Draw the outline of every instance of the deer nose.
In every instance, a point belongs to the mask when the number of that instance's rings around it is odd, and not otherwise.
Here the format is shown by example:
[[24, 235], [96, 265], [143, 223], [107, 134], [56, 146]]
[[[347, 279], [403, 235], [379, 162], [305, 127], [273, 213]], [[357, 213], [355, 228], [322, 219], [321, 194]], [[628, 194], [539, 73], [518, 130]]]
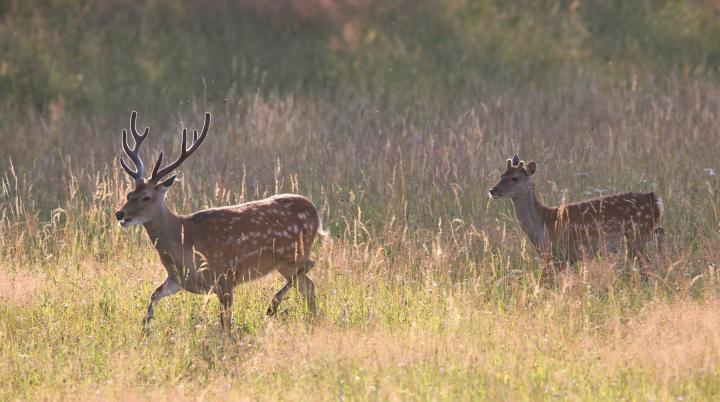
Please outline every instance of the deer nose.
[[125, 214], [124, 213], [122, 210], [115, 212], [115, 216], [118, 221], [122, 220]]

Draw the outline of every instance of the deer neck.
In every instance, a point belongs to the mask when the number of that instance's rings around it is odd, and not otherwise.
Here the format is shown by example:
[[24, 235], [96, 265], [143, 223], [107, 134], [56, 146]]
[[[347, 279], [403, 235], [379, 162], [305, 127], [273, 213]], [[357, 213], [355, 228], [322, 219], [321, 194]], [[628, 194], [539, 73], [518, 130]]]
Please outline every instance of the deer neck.
[[533, 244], [537, 247], [545, 248], [549, 245], [549, 239], [547, 227], [544, 219], [546, 207], [539, 202], [534, 191], [534, 185], [530, 182], [530, 187], [528, 191], [512, 199], [516, 214], [523, 230], [528, 236]]
[[163, 200], [161, 208], [153, 217], [150, 221], [143, 224], [149, 237], [155, 248], [159, 250], [164, 250], [172, 252], [176, 247], [181, 245], [183, 235], [181, 232], [181, 219], [169, 209]]

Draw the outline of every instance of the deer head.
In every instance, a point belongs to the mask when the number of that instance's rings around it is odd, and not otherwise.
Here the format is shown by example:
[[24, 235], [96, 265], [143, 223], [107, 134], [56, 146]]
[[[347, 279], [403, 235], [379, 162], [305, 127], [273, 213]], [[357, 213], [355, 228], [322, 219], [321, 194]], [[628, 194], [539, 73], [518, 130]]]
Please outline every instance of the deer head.
[[131, 169], [121, 157], [120, 160], [121, 166], [134, 181], [134, 188], [127, 195], [125, 204], [114, 214], [121, 226], [125, 227], [147, 223], [163, 211], [165, 195], [175, 180], [175, 174], [164, 180], [162, 179], [183, 163], [190, 155], [196, 151], [208, 133], [211, 117], [210, 113], [206, 113], [202, 131], [199, 135], [197, 130], [193, 130], [192, 142], [188, 149], [187, 138], [187, 129], [183, 129], [182, 138], [181, 153], [177, 160], [160, 169], [164, 153], [160, 153], [149, 180], [144, 179], [144, 165], [139, 155], [140, 149], [149, 132], [149, 128], [145, 128], [143, 134], [139, 134], [136, 127], [137, 114], [134, 110], [131, 115], [130, 129], [135, 143], [133, 149], [129, 146], [126, 129], [122, 129], [123, 149], [135, 166], [135, 170]]
[[533, 161], [526, 163], [520, 160], [519, 156], [515, 154], [512, 159], [508, 159], [505, 172], [501, 174], [499, 182], [489, 190], [489, 195], [493, 198], [499, 198], [503, 197], [516, 198], [532, 190], [531, 176], [536, 172], [536, 163]]

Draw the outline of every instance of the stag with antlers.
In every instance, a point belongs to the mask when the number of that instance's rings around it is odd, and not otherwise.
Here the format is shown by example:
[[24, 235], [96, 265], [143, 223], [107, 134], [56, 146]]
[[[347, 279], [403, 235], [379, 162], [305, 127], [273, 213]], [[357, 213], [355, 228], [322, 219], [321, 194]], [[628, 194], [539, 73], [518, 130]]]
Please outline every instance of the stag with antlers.
[[657, 243], [661, 261], [664, 257], [664, 231], [660, 225], [662, 214], [662, 201], [653, 193], [623, 193], [556, 207], [546, 207], [538, 199], [535, 193], [532, 177], [536, 170], [536, 163], [532, 161], [527, 164], [516, 155], [512, 158], [507, 160], [505, 172], [500, 176], [500, 181], [488, 191], [492, 198], [508, 197], [512, 200], [516, 214], [522, 228], [530, 240], [544, 257], [571, 262], [594, 256], [602, 251], [616, 252], [624, 248], [629, 255], [637, 257], [641, 262], [646, 273], [648, 259], [645, 252], [645, 245], [654, 238]]
[[276, 195], [262, 200], [218, 208], [213, 208], [186, 215], [177, 215], [168, 208], [164, 198], [175, 179], [175, 175], [165, 178], [199, 148], [207, 136], [211, 119], [210, 113], [206, 113], [203, 129], [200, 134], [195, 129], [189, 148], [187, 129], [183, 129], [180, 157], [161, 169], [163, 155], [161, 151], [149, 179], [144, 179], [144, 165], [139, 155], [140, 148], [148, 135], [149, 127], [140, 135], [136, 128], [137, 112], [131, 114], [130, 128], [135, 145], [130, 147], [126, 130], [122, 129], [123, 149], [135, 166], [135, 171], [120, 157], [122, 167], [134, 181], [134, 189], [127, 194], [127, 201], [115, 215], [121, 226], [143, 225], [167, 272], [167, 278], [152, 294], [142, 326], [147, 330], [153, 315], [155, 306], [162, 298], [175, 294], [182, 289], [199, 294], [216, 294], [221, 304], [221, 322], [224, 329], [229, 331], [231, 324], [233, 289], [238, 284], [256, 279], [276, 270], [287, 280], [285, 286], [275, 294], [267, 311], [267, 315], [273, 315], [287, 291], [295, 285], [305, 299], [311, 312], [316, 312], [314, 284], [307, 275], [314, 265], [310, 252], [317, 233], [323, 234], [317, 210], [307, 198], [293, 194]]

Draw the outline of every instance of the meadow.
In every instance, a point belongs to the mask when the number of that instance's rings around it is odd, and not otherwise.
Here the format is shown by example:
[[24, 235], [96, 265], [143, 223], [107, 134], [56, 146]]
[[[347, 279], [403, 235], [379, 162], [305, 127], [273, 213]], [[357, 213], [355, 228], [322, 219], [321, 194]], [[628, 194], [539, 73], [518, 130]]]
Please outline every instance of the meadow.
[[[51, 2], [43, 12], [13, 1], [0, 4], [0, 42], [6, 50], [0, 60], [0, 141], [0, 400], [60, 399], [85, 400], [714, 400], [720, 395], [720, 145], [720, 83], [717, 76], [720, 26], [710, 2], [660, 2], [628, 9], [599, 2], [518, 2], [515, 8], [496, 2], [392, 2], [385, 8], [374, 2], [295, 2], [289, 13], [253, 1], [213, 3], [209, 8], [192, 2], [146, 3], [136, 11], [119, 1], [106, 4]], [[121, 128], [128, 128], [131, 109], [139, 112], [138, 126], [151, 128], [143, 153], [146, 163], [161, 150], [177, 156], [181, 128], [201, 126], [204, 111], [213, 112], [213, 124], [204, 145], [184, 165], [167, 201], [180, 214], [295, 191], [314, 201], [330, 234], [317, 242], [312, 277], [318, 289], [319, 315], [310, 317], [298, 292], [290, 292], [276, 318], [265, 317], [268, 300], [283, 283], [277, 274], [236, 288], [232, 337], [221, 333], [217, 298], [181, 293], [160, 302], [150, 336], [142, 336], [140, 325], [149, 297], [166, 275], [142, 228], [120, 229], [113, 215], [132, 185], [119, 166]], [[540, 284], [541, 261], [517, 223], [509, 200], [491, 200], [486, 194], [513, 153], [538, 163], [535, 184], [543, 202], [554, 205], [622, 191], [654, 191], [663, 199], [669, 258], [652, 281], [641, 280], [636, 264], [616, 254], [573, 265], [550, 284]], [[335, 4], [323, 14], [305, 14], [301, 5]], [[226, 55], [241, 48], [237, 61]]]

